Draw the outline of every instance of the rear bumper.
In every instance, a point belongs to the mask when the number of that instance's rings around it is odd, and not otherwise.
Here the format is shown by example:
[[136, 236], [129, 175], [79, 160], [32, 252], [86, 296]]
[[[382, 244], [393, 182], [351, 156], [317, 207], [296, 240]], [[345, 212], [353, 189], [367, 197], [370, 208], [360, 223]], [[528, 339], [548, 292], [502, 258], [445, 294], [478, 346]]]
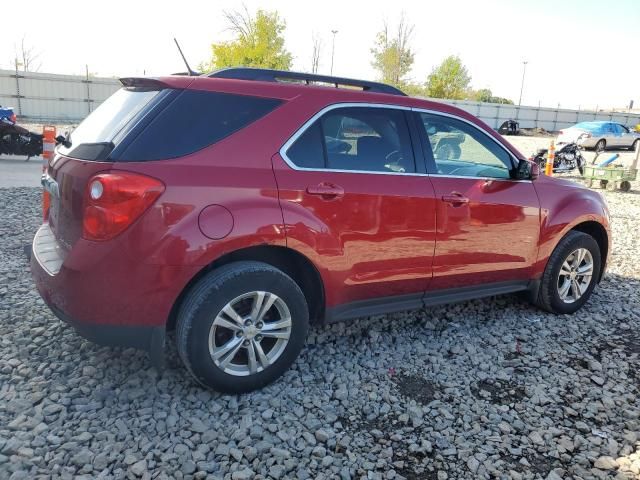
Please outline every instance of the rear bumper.
[[166, 324], [174, 304], [187, 283], [195, 274], [197, 267], [154, 265], [132, 260], [120, 245], [91, 243], [80, 239], [68, 253], [58, 245], [48, 225], [44, 224], [39, 228], [32, 245], [31, 272], [38, 291], [49, 308], [61, 319], [72, 326], [82, 336], [99, 345], [138, 348], [149, 352], [154, 363], [161, 362]]
[[158, 348], [164, 348], [165, 327], [141, 326], [132, 326], [91, 324], [82, 322], [72, 318], [67, 314], [53, 305], [48, 303], [49, 307], [58, 318], [73, 327], [79, 335], [86, 339], [99, 345], [115, 347], [134, 348], [147, 351], [157, 356], [158, 352], [153, 352]]

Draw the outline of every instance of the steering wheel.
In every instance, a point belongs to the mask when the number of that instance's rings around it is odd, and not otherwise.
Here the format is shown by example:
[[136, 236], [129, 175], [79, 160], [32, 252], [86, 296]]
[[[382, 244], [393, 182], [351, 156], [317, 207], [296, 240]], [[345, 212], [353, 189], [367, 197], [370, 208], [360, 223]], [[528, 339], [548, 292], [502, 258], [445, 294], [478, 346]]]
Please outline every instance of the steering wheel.
[[398, 150], [394, 150], [385, 156], [385, 167], [395, 172], [403, 173], [407, 170], [399, 163], [403, 158], [402, 153]]

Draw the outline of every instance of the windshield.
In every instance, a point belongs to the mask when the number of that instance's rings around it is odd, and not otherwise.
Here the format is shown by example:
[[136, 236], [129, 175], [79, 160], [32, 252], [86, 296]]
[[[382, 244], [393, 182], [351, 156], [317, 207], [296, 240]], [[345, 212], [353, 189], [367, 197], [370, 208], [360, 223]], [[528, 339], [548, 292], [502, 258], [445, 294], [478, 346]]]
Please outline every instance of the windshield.
[[124, 126], [135, 117], [161, 90], [133, 90], [124, 88], [119, 90], [106, 100], [83, 121], [71, 134], [69, 138], [70, 145], [66, 147], [61, 144], [58, 151], [64, 155], [70, 155], [75, 149], [81, 145], [111, 142]]

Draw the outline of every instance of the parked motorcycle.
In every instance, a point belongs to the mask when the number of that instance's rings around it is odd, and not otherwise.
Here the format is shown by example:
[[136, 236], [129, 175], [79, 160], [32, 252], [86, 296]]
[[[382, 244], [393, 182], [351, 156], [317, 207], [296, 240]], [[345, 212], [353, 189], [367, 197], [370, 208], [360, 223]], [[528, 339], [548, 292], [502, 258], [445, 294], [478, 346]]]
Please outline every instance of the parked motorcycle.
[[[563, 173], [578, 169], [578, 170], [582, 176], [584, 173], [584, 168], [586, 161], [582, 154], [580, 146], [575, 143], [568, 143], [561, 146], [555, 153], [555, 158], [553, 168], [553, 173]], [[544, 171], [547, 161], [548, 149], [539, 149], [532, 160], [537, 163], [542, 171]]]
[[37, 156], [42, 154], [43, 144], [43, 135], [31, 132], [24, 128], [16, 124], [16, 117], [12, 109], [0, 106], [0, 154], [26, 156], [26, 162], [33, 156]]

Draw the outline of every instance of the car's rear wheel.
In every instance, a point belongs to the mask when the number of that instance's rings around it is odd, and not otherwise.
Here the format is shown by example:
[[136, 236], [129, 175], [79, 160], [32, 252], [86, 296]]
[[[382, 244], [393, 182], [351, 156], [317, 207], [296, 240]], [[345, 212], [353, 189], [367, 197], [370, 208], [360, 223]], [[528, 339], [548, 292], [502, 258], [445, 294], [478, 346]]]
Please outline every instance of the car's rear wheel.
[[262, 262], [236, 262], [221, 267], [209, 273], [196, 284], [187, 295], [178, 313], [176, 336], [178, 353], [192, 376], [201, 384], [226, 393], [244, 393], [264, 386], [281, 376], [294, 362], [303, 346], [308, 328], [308, 309], [304, 295], [296, 283], [282, 271]]
[[630, 148], [632, 151], [636, 151], [640, 143], [640, 139], [636, 139], [632, 144]]
[[606, 141], [603, 139], [602, 139], [598, 141], [595, 146], [595, 151], [598, 152], [603, 152], [606, 148]]
[[600, 273], [601, 263], [601, 256], [598, 244], [593, 237], [582, 232], [570, 231], [558, 244], [549, 259], [542, 278], [538, 297], [536, 302], [538, 306], [553, 313], [562, 314], [573, 313], [583, 306], [589, 298], [594, 288]]

